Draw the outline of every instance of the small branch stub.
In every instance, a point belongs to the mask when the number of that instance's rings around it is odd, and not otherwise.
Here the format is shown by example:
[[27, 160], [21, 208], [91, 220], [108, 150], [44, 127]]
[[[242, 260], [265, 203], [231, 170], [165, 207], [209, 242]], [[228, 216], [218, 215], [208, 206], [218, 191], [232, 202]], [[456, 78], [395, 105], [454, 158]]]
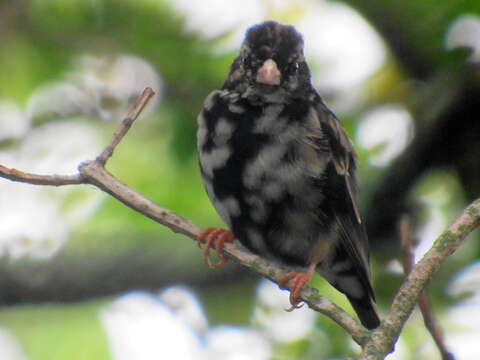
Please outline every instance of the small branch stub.
[[130, 128], [133, 123], [137, 118], [148, 102], [154, 95], [156, 93], [148, 86], [137, 99], [128, 112], [126, 116], [120, 124], [114, 134], [110, 143], [95, 160], [101, 165], [105, 165], [107, 161], [113, 154], [114, 150], [126, 134]]

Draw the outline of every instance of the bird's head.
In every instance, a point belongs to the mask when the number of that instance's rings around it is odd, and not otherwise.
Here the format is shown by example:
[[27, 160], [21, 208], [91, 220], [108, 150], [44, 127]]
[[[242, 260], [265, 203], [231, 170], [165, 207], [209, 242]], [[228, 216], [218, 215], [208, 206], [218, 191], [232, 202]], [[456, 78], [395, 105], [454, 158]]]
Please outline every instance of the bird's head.
[[280, 24], [274, 21], [267, 21], [252, 27], [248, 30], [238, 56], [232, 64], [229, 75], [223, 87], [241, 92], [247, 91], [265, 95], [278, 92], [292, 96], [310, 88], [310, 72], [303, 54], [303, 39], [293, 26]]

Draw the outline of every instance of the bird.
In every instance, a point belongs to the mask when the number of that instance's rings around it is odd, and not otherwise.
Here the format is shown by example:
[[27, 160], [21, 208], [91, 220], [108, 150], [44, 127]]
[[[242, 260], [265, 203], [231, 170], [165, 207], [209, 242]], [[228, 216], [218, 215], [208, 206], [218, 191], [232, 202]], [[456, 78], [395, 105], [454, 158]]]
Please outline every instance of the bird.
[[[203, 255], [210, 266], [221, 266], [229, 259], [221, 253], [225, 243], [237, 240], [254, 254], [295, 269], [277, 279], [279, 286], [290, 290], [290, 311], [301, 306], [300, 293], [316, 271], [347, 297], [364, 327], [371, 329], [376, 328], [380, 322], [376, 309], [371, 277], [368, 239], [356, 199], [357, 189], [356, 175], [357, 157], [352, 143], [341, 123], [324, 102], [311, 83], [311, 74], [305, 58], [303, 37], [293, 26], [269, 20], [248, 28], [238, 55], [234, 60], [223, 86], [208, 95], [198, 116], [197, 147], [201, 175], [206, 192], [218, 213], [229, 229], [206, 227], [197, 236], [198, 243], [204, 246]], [[219, 263], [212, 264], [209, 259], [209, 250], [214, 247], [221, 254]]]

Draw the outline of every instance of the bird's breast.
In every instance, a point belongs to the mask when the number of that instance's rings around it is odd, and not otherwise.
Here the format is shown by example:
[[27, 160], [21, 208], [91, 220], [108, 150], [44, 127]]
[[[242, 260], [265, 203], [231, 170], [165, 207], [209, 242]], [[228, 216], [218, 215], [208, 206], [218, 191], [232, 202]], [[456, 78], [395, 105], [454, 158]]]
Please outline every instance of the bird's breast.
[[302, 118], [307, 116], [309, 110], [295, 109], [294, 113], [285, 104], [272, 104], [261, 107], [249, 106], [245, 103], [239, 102], [233, 104], [225, 101], [220, 91], [208, 100], [198, 119], [199, 125], [197, 136], [200, 165], [205, 188], [218, 213], [240, 241], [251, 250], [259, 253], [276, 255], [281, 248], [289, 255], [299, 253], [296, 263], [301, 263], [311, 244], [318, 235], [318, 225], [320, 221], [315, 211], [322, 199], [321, 191], [316, 186], [317, 180], [309, 175], [302, 162], [301, 139], [306, 136]]

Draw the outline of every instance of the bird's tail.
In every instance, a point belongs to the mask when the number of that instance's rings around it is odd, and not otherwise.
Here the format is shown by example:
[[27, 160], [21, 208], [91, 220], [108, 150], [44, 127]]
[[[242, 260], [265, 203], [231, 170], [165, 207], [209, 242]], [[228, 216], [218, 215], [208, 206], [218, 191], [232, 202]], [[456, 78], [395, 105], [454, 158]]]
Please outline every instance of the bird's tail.
[[374, 305], [371, 298], [366, 294], [360, 298], [355, 298], [347, 295], [347, 297], [359, 318], [362, 325], [368, 329], [373, 329], [379, 326], [380, 320], [377, 313]]

